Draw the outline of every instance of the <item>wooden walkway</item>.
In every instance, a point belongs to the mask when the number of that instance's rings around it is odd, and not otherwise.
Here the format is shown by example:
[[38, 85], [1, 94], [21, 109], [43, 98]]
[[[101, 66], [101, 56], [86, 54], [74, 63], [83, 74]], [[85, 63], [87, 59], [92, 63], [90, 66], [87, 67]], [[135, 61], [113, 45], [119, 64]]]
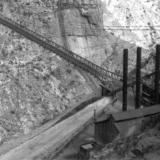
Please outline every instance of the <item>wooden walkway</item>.
[[39, 135], [22, 144], [11, 150], [3, 155], [0, 156], [0, 160], [42, 160], [46, 159], [48, 160], [52, 159], [53, 160], [52, 157], [66, 144], [84, 127], [85, 127], [88, 122], [92, 119], [94, 111], [96, 108], [96, 113], [100, 113], [108, 106], [112, 106], [108, 104], [112, 103], [112, 99], [110, 98], [104, 98], [94, 103], [89, 105], [85, 108], [74, 115], [63, 121], [43, 132]]

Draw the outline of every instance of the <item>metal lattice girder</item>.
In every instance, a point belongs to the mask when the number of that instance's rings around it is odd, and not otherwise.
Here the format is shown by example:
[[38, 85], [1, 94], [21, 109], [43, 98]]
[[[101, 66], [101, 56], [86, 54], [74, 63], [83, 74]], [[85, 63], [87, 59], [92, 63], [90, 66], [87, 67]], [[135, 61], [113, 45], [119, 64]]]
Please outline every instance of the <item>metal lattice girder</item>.
[[7, 18], [0, 14], [0, 23], [4, 25], [18, 33], [31, 40], [35, 42], [41, 46], [53, 52], [59, 56], [63, 58], [73, 64], [88, 72], [101, 81], [110, 79], [117, 80], [119, 81], [121, 78], [121, 76], [113, 72], [108, 71], [97, 65], [80, 56], [69, 50], [59, 45], [54, 42], [49, 40], [45, 37], [42, 36], [37, 33], [32, 31], [33, 30], [28, 29], [24, 26], [19, 24], [8, 18]]

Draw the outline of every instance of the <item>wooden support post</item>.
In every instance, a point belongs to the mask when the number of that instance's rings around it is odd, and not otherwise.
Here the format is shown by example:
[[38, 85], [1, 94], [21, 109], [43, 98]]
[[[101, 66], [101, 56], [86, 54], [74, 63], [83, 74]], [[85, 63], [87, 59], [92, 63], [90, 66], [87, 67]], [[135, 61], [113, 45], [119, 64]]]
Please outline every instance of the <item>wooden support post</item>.
[[128, 49], [124, 49], [123, 54], [123, 103], [122, 110], [125, 111], [127, 110], [127, 88], [128, 74]]
[[136, 92], [135, 105], [135, 109], [139, 109], [141, 105], [141, 49], [139, 46], [137, 49], [137, 56], [136, 71]]
[[156, 50], [155, 65], [155, 87], [154, 85], [155, 89], [155, 102], [158, 103], [159, 103], [159, 84], [160, 74], [159, 76], [160, 70], [160, 45], [158, 45], [156, 46]]

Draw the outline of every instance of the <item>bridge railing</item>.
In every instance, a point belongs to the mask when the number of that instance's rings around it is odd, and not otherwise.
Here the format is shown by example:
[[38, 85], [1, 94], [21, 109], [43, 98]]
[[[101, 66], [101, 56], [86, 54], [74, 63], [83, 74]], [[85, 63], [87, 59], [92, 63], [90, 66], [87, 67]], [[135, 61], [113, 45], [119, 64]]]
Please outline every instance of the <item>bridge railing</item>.
[[109, 79], [119, 80], [123, 77], [113, 72], [106, 70], [103, 68], [93, 63], [88, 60], [61, 46], [43, 36], [31, 30], [20, 24], [19, 24], [12, 20], [6, 17], [4, 17], [1, 13], [0, 15], [0, 23], [12, 29], [26, 37], [45, 47], [46, 45], [47, 49], [51, 49], [50, 48], [55, 51], [55, 55], [56, 54], [70, 62], [75, 65], [78, 66], [88, 72], [93, 75], [101, 81], [106, 81]]

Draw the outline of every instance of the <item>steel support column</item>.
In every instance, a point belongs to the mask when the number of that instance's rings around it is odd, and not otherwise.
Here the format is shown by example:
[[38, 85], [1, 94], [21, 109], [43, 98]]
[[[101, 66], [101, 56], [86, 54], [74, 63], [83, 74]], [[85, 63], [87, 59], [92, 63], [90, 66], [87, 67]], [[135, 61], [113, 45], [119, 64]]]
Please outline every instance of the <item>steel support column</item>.
[[137, 55], [136, 70], [136, 92], [135, 105], [135, 109], [139, 109], [141, 105], [141, 49], [139, 46], [137, 49]]
[[124, 49], [123, 54], [123, 103], [122, 110], [125, 111], [127, 110], [127, 88], [128, 74], [128, 49]]
[[160, 45], [158, 45], [156, 46], [156, 50], [155, 65], [155, 85], [154, 83], [155, 87], [154, 85], [155, 89], [155, 102], [158, 103], [159, 103], [159, 84], [160, 74], [159, 76], [160, 70]]

